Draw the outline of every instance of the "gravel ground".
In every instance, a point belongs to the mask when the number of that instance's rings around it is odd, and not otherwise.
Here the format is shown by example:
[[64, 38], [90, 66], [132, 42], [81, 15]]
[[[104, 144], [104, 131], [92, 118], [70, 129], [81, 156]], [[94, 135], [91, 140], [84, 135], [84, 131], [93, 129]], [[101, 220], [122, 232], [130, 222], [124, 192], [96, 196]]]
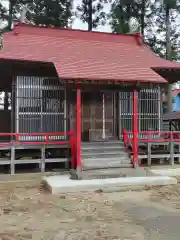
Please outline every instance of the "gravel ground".
[[124, 240], [149, 240], [164, 239], [179, 240], [180, 232], [178, 223], [180, 220], [180, 184], [171, 186], [154, 188], [147, 188], [141, 191], [133, 191], [114, 193], [105, 193], [98, 191], [92, 194], [77, 194], [54, 196], [45, 191], [37, 178], [32, 181], [26, 182], [17, 182], [5, 184], [0, 183], [0, 240], [19, 240], [32, 239], [37, 240], [41, 239], [48, 240], [116, 240], [120, 239]]

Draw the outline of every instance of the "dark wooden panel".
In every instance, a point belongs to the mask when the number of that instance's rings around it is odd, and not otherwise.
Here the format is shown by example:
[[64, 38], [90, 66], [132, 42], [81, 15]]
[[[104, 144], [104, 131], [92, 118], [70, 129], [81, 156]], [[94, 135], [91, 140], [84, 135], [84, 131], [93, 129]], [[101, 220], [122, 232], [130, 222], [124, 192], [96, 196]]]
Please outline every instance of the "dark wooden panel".
[[106, 92], [104, 95], [105, 111], [105, 124], [106, 134], [106, 138], [110, 138], [115, 137], [115, 122], [116, 124], [115, 114], [114, 103], [115, 105], [114, 94], [111, 92]]
[[[81, 111], [82, 117], [82, 140], [85, 141], [95, 141], [102, 140], [103, 134], [103, 113], [104, 115], [105, 119], [105, 137], [110, 138], [114, 137], [114, 127], [115, 123], [114, 106], [114, 93], [112, 92], [82, 92], [82, 113]], [[69, 100], [70, 104], [70, 110], [71, 128], [76, 130], [76, 94], [75, 92], [71, 94]], [[104, 109], [103, 107], [103, 95], [104, 96]]]
[[[87, 95], [87, 91], [83, 96], [84, 100], [82, 100], [84, 114], [83, 115], [83, 124], [87, 124], [81, 128], [83, 128], [84, 133], [87, 137], [89, 131], [89, 140], [94, 141], [102, 140], [105, 136], [105, 139], [114, 137], [114, 106], [114, 94], [111, 92], [94, 92]], [[103, 127], [105, 127], [105, 135], [104, 137], [103, 134]], [[88, 98], [88, 101], [85, 99]], [[87, 120], [87, 116], [89, 117]]]

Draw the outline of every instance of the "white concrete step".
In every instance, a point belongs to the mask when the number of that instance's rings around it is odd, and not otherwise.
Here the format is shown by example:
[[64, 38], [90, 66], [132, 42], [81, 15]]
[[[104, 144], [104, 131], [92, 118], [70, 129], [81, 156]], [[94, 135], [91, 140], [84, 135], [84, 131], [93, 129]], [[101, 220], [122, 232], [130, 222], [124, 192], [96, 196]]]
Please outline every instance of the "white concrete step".
[[88, 180], [71, 180], [69, 175], [63, 175], [65, 176], [59, 175], [61, 176], [54, 176], [44, 177], [43, 180], [45, 186], [50, 190], [52, 194], [72, 193], [83, 192], [93, 192], [100, 189], [104, 192], [116, 191], [121, 190], [123, 186], [124, 187], [128, 186], [128, 188], [131, 186], [160, 186], [164, 185], [177, 184], [177, 179], [170, 177], [163, 176], [147, 177], [128, 177], [126, 178], [122, 177], [118, 178], [98, 179]]

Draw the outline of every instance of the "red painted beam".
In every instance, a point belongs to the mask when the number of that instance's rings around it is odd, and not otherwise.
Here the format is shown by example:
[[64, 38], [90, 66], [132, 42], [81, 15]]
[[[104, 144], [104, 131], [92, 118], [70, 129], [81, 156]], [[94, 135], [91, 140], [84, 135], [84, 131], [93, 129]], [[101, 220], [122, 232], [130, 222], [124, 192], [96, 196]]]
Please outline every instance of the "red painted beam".
[[81, 91], [78, 87], [77, 91], [76, 100], [76, 157], [77, 165], [76, 169], [77, 167], [77, 172], [80, 172], [82, 168], [81, 155]]
[[138, 165], [138, 94], [137, 90], [134, 89], [133, 92], [133, 151], [134, 155], [133, 158], [133, 162], [135, 169]]

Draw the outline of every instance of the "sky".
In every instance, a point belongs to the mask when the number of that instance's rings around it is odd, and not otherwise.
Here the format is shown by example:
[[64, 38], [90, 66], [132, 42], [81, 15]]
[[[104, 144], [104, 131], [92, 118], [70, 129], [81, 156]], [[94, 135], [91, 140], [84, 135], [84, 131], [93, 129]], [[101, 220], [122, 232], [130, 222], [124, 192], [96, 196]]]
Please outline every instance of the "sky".
[[[80, 29], [87, 30], [87, 24], [83, 23], [81, 20], [76, 18], [73, 23], [73, 26], [71, 26], [75, 29]], [[106, 26], [98, 26], [100, 27], [96, 28], [96, 31], [108, 32], [112, 31], [111, 30], [108, 24], [104, 25]], [[104, 10], [105, 12], [109, 12], [110, 8], [110, 4], [104, 4]], [[77, 5], [81, 3], [81, 0], [74, 0], [74, 10], [77, 6]], [[8, 9], [8, 0], [0, 0], [3, 2], [4, 6], [6, 6]], [[2, 23], [1, 24], [2, 26]]]

